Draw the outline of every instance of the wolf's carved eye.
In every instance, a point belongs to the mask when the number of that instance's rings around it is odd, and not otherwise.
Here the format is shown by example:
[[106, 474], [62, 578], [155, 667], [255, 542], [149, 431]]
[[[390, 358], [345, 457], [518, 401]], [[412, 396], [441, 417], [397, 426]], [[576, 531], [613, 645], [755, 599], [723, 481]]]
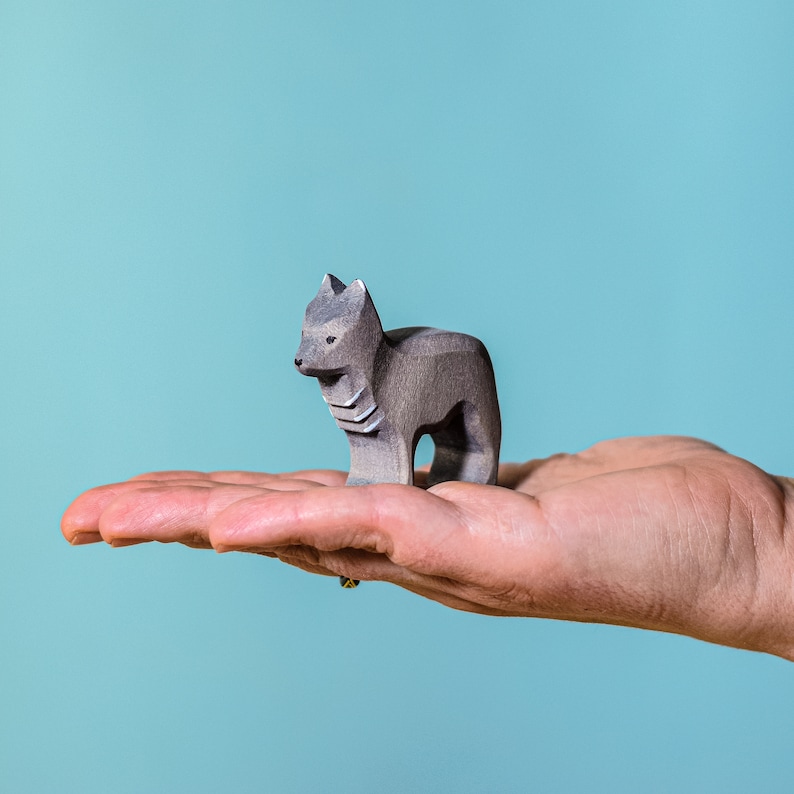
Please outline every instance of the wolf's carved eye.
[[336, 338], [335, 336], [328, 336], [326, 339], [327, 344], [329, 344], [329, 345], [335, 342]]

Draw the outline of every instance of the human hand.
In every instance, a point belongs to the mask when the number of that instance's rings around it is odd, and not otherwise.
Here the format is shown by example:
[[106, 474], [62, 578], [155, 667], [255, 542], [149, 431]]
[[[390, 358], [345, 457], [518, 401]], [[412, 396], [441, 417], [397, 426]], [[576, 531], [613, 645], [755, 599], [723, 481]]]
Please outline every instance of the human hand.
[[772, 653], [794, 660], [794, 612], [792, 605], [794, 545], [794, 482], [773, 476], [705, 442], [681, 437], [624, 438], [600, 443], [582, 453], [501, 466], [499, 487], [447, 481], [427, 489], [392, 484], [344, 487], [345, 473], [318, 470], [275, 475], [238, 472], [160, 472], [93, 489], [78, 497], [65, 513], [61, 530], [74, 545], [103, 540], [115, 546], [154, 540], [222, 551], [249, 551], [275, 557], [313, 573], [391, 582], [453, 608], [493, 615], [526, 616], [609, 623], [679, 633], [717, 643]]

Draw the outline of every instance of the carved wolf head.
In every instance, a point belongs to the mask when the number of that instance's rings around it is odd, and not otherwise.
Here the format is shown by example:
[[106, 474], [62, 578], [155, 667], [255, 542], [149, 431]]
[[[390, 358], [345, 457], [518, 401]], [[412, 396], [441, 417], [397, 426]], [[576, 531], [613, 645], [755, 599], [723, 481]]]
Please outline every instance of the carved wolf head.
[[295, 365], [302, 374], [315, 377], [327, 377], [342, 374], [353, 368], [369, 369], [372, 365], [379, 344], [384, 336], [379, 317], [364, 283], [360, 280], [355, 280], [348, 286], [329, 273], [324, 279], [316, 297], [307, 306], [303, 325], [301, 342], [295, 358]]

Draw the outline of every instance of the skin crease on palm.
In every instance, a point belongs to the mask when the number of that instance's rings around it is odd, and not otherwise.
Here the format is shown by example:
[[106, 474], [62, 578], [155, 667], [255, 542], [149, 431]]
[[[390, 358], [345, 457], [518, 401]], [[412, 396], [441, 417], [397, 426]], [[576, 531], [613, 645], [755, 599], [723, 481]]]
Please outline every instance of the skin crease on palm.
[[315, 573], [390, 582], [449, 607], [496, 616], [524, 616], [607, 623], [678, 633], [712, 642], [794, 658], [794, 480], [772, 476], [706, 442], [683, 437], [645, 437], [604, 441], [581, 453], [501, 466], [497, 487], [450, 481], [426, 488], [390, 484], [346, 487], [344, 472], [311, 469], [282, 475], [227, 471], [208, 474], [189, 471], [156, 472], [87, 491], [74, 501], [62, 518], [62, 534], [74, 545], [102, 541], [118, 547], [147, 541], [178, 542], [196, 548], [259, 553]]

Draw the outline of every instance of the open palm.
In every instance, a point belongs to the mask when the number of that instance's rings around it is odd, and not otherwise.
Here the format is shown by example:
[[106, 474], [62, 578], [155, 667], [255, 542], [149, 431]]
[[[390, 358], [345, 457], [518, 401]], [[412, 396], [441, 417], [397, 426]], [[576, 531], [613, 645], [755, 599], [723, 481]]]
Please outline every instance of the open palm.
[[704, 442], [680, 437], [624, 438], [601, 443], [582, 453], [501, 466], [498, 487], [450, 481], [427, 489], [391, 484], [344, 487], [344, 472], [310, 470], [286, 474], [158, 472], [86, 491], [65, 512], [62, 525], [65, 538], [75, 544], [103, 540], [117, 546], [152, 540], [227, 551], [247, 551], [273, 556], [311, 572], [390, 582], [451, 607], [494, 615], [530, 616], [620, 624], [680, 633], [719, 643], [764, 651], [794, 659], [794, 622], [791, 587], [794, 552], [791, 521], [792, 484]]

